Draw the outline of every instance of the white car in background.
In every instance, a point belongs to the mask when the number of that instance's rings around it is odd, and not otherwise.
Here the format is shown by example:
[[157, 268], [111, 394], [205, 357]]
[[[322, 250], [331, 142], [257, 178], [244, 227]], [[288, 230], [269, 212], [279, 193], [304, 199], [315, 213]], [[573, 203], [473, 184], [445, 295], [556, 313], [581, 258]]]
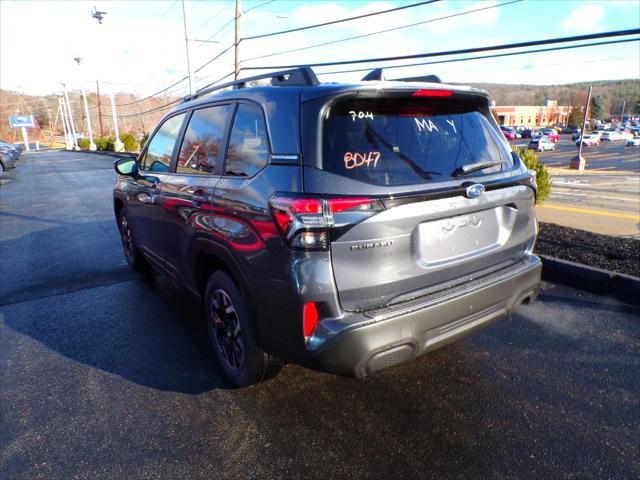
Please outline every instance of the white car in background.
[[640, 136], [636, 136], [632, 138], [628, 140], [627, 141], [626, 146], [640, 146]]
[[618, 132], [610, 131], [608, 132], [604, 132], [602, 136], [601, 137], [601, 141], [619, 141], [620, 139]]
[[634, 138], [634, 135], [630, 132], [624, 131], [619, 133], [619, 139], [623, 141], [628, 140], [630, 140]]
[[588, 146], [592, 146], [599, 145], [600, 141], [600, 137], [598, 135], [592, 134], [587, 134], [589, 135], [584, 135], [584, 137], [576, 142], [576, 145], [579, 146], [581, 141], [583, 145]]

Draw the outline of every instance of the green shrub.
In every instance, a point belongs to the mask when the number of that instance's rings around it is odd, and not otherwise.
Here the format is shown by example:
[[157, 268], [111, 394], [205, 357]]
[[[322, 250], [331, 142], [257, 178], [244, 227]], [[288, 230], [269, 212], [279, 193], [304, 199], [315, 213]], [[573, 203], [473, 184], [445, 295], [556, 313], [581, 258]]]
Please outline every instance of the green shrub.
[[539, 162], [537, 154], [532, 149], [516, 148], [515, 150], [527, 167], [527, 168], [536, 172], [536, 180], [538, 188], [538, 192], [536, 200], [536, 204], [542, 204], [550, 194], [551, 184], [551, 179], [546, 167], [543, 163]]
[[78, 146], [82, 149], [89, 149], [90, 145], [90, 140], [85, 138], [81, 138], [77, 140], [77, 142]]
[[115, 138], [112, 136], [107, 136], [103, 137], [96, 137], [94, 140], [97, 150], [102, 151], [113, 151]]
[[134, 136], [132, 132], [124, 132], [119, 135], [120, 141], [124, 144], [125, 152], [135, 152], [139, 150], [139, 145]]
[[140, 149], [144, 148], [145, 145], [149, 138], [150, 134], [148, 133], [144, 133], [140, 141]]

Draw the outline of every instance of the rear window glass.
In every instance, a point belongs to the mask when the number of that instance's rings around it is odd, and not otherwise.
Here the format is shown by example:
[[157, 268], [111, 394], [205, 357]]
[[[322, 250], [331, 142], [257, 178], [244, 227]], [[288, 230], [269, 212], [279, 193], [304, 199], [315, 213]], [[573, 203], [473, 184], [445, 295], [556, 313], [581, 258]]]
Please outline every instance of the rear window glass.
[[387, 98], [383, 99], [361, 99], [340, 103], [331, 107], [323, 126], [323, 168], [328, 171], [360, 181], [378, 185], [407, 185], [451, 179], [462, 166], [484, 162], [500, 161], [501, 164], [467, 174], [464, 178], [492, 173], [514, 167], [510, 154], [487, 119], [473, 103], [435, 98]]

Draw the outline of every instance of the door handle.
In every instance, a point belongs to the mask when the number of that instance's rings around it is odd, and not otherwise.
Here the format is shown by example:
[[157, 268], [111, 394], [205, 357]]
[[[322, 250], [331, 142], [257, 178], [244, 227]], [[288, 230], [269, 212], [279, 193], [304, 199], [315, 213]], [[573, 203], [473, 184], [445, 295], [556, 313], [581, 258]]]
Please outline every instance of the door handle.
[[203, 190], [197, 190], [195, 191], [194, 191], [191, 197], [192, 204], [195, 206], [200, 206], [201, 204], [205, 204], [210, 202], [211, 200], [211, 195], [207, 192]]

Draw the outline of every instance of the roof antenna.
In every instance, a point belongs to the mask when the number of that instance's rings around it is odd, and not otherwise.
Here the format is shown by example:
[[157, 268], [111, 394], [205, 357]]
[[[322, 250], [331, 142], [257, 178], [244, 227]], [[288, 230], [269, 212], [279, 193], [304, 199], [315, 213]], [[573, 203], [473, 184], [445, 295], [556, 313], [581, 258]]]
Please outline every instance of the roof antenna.
[[383, 81], [385, 80], [385, 76], [382, 68], [377, 68], [368, 73], [365, 77], [362, 78], [362, 81]]

